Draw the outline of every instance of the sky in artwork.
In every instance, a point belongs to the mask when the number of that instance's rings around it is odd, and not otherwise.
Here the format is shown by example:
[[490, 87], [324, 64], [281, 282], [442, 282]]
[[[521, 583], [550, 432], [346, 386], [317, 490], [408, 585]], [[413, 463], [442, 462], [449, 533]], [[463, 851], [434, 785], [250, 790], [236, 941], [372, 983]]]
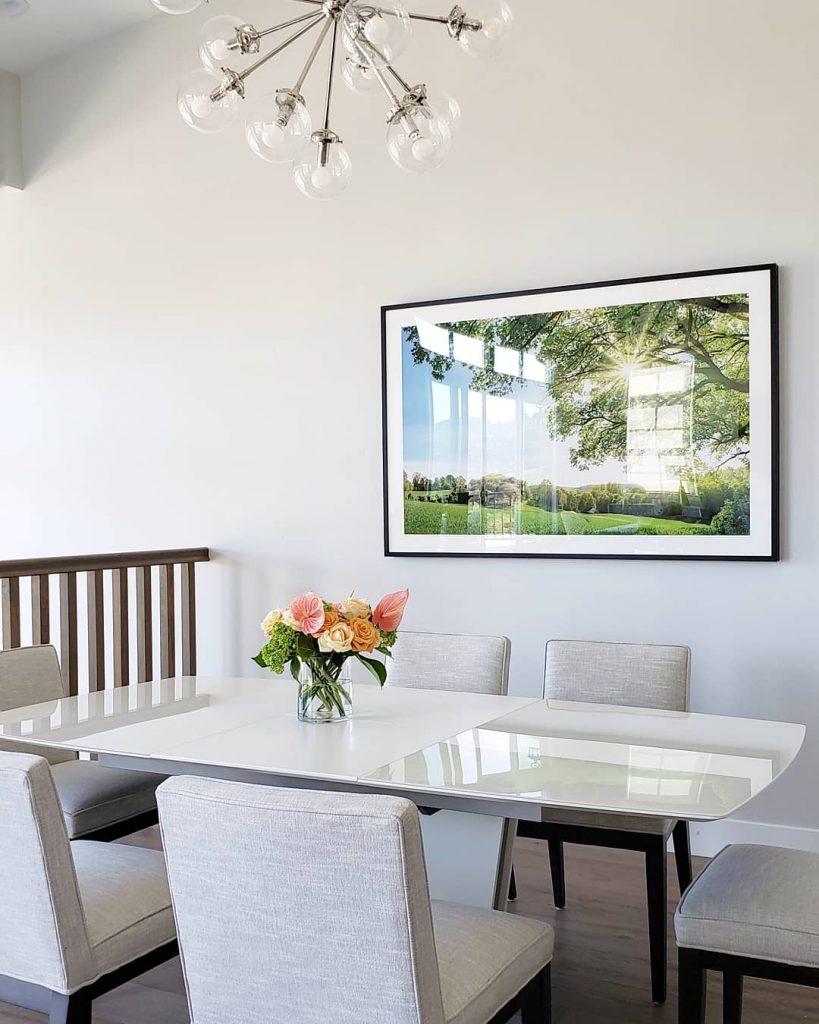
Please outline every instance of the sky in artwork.
[[[482, 365], [481, 343], [476, 339], [455, 336], [455, 354], [461, 356], [440, 382], [434, 379], [430, 363], [414, 364], [411, 341], [404, 339], [402, 349], [404, 468], [410, 477], [417, 472], [432, 478], [450, 474], [471, 479], [490, 473], [505, 474], [535, 484], [547, 479], [562, 486], [575, 487], [609, 482], [628, 483], [625, 463], [611, 459], [583, 471], [571, 465], [571, 440], [552, 439], [548, 429], [548, 417], [552, 403], [545, 380], [546, 368], [533, 358], [524, 362], [523, 372], [532, 378], [522, 383], [517, 380], [516, 354], [496, 346], [495, 371], [504, 372], [508, 360], [512, 387], [509, 395], [495, 396], [469, 388], [475, 367]], [[440, 337], [421, 335], [421, 342], [442, 351]]]

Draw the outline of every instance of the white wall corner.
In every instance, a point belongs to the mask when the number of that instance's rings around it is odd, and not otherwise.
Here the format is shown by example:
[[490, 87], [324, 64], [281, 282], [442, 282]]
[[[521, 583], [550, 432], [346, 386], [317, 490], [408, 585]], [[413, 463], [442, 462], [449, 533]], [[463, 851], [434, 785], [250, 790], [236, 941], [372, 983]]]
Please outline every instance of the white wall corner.
[[691, 850], [696, 856], [712, 857], [728, 844], [754, 844], [787, 848], [819, 853], [819, 828], [800, 827], [730, 819], [726, 819], [705, 823], [691, 823]]
[[0, 187], [7, 186], [22, 189], [23, 185], [21, 88], [20, 78], [14, 74], [0, 71]]

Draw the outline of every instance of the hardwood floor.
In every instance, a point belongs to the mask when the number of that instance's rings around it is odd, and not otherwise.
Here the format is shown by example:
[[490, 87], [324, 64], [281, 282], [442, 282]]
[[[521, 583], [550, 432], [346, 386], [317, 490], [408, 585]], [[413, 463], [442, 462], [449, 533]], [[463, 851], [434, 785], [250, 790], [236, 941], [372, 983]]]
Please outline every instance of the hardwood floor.
[[[673, 936], [673, 912], [679, 897], [673, 863], [669, 861], [669, 987], [667, 1003], [661, 1008], [651, 1004], [643, 858], [631, 852], [565, 846], [567, 910], [556, 912], [553, 906], [546, 845], [533, 840], [518, 839], [514, 851], [519, 898], [512, 911], [548, 920], [556, 930], [556, 946], [553, 967], [553, 1000], [556, 1024], [677, 1024], [676, 949]], [[795, 1024], [799, 1022], [819, 1022], [819, 990], [751, 980], [745, 982], [743, 1024]], [[721, 977], [710, 973], [707, 1024], [721, 1024]], [[694, 860], [695, 875], [705, 862]]]
[[[553, 969], [554, 1024], [672, 1024], [677, 1018], [672, 913], [678, 898], [674, 882], [670, 882], [669, 917], [671, 961], [668, 1004], [658, 1009], [650, 1001], [643, 859], [639, 854], [566, 846], [567, 910], [558, 913], [553, 908], [545, 844], [519, 838], [516, 845], [515, 860], [519, 899], [512, 907], [514, 913], [550, 920], [556, 931], [556, 951]], [[178, 960], [173, 961], [99, 999], [94, 1005], [94, 1024], [190, 1024]], [[791, 1024], [819, 1021], [819, 990], [747, 980], [743, 1024]], [[42, 1024], [44, 1017], [0, 1003], [0, 1024]], [[718, 976], [710, 975], [708, 1024], [721, 1023], [721, 984]], [[159, 845], [154, 828], [128, 841], [148, 846]], [[675, 879], [673, 864], [669, 865], [669, 879]]]

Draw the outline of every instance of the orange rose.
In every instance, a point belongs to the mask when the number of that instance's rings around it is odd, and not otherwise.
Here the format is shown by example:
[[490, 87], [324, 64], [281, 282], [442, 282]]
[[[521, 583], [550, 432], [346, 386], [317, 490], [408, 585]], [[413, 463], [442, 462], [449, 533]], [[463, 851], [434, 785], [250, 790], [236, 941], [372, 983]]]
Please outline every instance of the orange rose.
[[340, 621], [340, 614], [332, 607], [324, 610], [324, 621], [320, 629], [312, 634], [314, 637], [318, 637], [324, 632], [330, 629]]
[[351, 626], [345, 622], [339, 622], [318, 637], [319, 650], [323, 653], [349, 653], [352, 649], [352, 643], [354, 635]]
[[379, 645], [381, 638], [380, 633], [376, 627], [368, 619], [362, 618], [356, 618], [350, 621], [350, 626], [353, 631], [352, 651], [356, 652], [365, 653], [370, 653]]

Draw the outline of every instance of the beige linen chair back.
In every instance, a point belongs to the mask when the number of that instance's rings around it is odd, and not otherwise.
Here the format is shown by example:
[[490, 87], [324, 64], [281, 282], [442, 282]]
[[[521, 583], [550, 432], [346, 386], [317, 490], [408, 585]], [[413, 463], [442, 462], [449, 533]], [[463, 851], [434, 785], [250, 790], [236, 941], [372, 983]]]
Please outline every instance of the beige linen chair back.
[[286, 790], [181, 776], [164, 782], [157, 791], [161, 830], [193, 1024], [377, 1024], [443, 1024], [444, 1018], [418, 813], [413, 804], [396, 798]]
[[393, 649], [393, 658], [387, 663], [389, 684], [394, 686], [504, 695], [508, 690], [508, 685], [511, 644], [508, 638], [501, 636], [481, 636], [400, 631]]
[[62, 813], [48, 765], [44, 759], [30, 754], [0, 753], [0, 861], [3, 873], [3, 924], [0, 928], [0, 974], [62, 992], [78, 987], [90, 979], [93, 967], [74, 865]]
[[688, 706], [690, 666], [690, 649], [685, 646], [669, 646], [642, 644], [550, 640], [546, 646], [544, 695], [546, 699], [588, 702], [686, 712]]
[[64, 696], [63, 684], [57, 652], [51, 644], [0, 651], [0, 712], [23, 706], [60, 699]]
[[[46, 703], [60, 699], [65, 695], [61, 671], [56, 649], [51, 644], [0, 651], [0, 712], [39, 703]], [[77, 756], [75, 752], [49, 748], [39, 745], [0, 738], [0, 751], [25, 752], [43, 756], [52, 764], [75, 760]]]

